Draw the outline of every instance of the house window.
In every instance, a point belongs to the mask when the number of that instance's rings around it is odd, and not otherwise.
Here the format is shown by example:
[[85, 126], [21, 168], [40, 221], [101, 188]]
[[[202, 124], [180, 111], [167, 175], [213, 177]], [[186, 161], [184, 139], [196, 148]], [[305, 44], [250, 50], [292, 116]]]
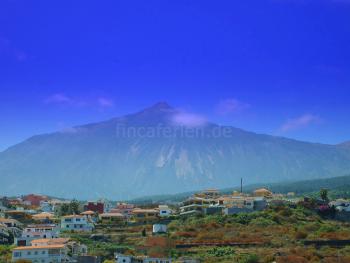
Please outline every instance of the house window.
[[44, 251], [42, 251], [43, 256], [45, 254], [47, 253]]
[[29, 251], [28, 250], [27, 255], [31, 255], [31, 252]]
[[14, 257], [21, 257], [21, 252], [15, 252], [14, 255]]
[[38, 255], [38, 251], [36, 251], [35, 250], [34, 255]]

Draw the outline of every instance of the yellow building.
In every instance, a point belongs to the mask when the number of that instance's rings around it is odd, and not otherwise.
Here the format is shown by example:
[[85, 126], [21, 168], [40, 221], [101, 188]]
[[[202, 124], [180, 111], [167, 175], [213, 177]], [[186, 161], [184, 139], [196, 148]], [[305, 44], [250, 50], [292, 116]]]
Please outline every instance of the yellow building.
[[100, 222], [104, 224], [122, 224], [126, 222], [124, 215], [120, 213], [102, 213], [104, 214], [100, 214], [99, 217]]
[[219, 197], [220, 196], [220, 192], [216, 189], [209, 189], [205, 190], [199, 193], [195, 194], [196, 198], [197, 197], [208, 199], [214, 199]]
[[54, 219], [54, 215], [52, 213], [42, 212], [43, 213], [36, 214], [32, 216], [32, 219], [35, 221], [44, 222], [42, 221], [52, 220]]
[[263, 197], [268, 198], [272, 197], [273, 193], [267, 189], [265, 188], [261, 188], [254, 191], [254, 196], [259, 197]]
[[159, 217], [159, 211], [155, 209], [134, 209], [132, 212], [133, 218], [136, 222], [143, 223], [152, 223], [158, 221]]

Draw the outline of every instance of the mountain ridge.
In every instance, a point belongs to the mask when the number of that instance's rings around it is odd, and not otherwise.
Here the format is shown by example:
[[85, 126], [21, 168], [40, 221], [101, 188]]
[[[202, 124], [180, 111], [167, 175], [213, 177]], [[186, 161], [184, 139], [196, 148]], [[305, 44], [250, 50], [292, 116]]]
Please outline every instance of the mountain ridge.
[[[128, 199], [140, 196], [195, 190], [194, 187], [199, 188], [214, 187], [221, 188], [226, 185], [235, 185], [241, 176], [247, 178], [248, 183], [266, 181], [308, 179], [336, 176], [350, 172], [350, 149], [324, 144], [304, 142], [286, 138], [249, 132], [235, 127], [222, 126], [196, 119], [180, 110], [173, 108], [166, 103], [158, 103], [137, 113], [111, 119], [106, 121], [76, 126], [66, 130], [48, 134], [34, 136], [0, 153], [0, 179], [5, 183], [0, 185], [0, 191], [10, 195], [29, 192], [41, 192], [59, 196], [86, 199], [105, 197], [113, 199]], [[161, 133], [150, 136], [123, 134], [123, 132], [131, 130], [146, 130], [150, 128], [153, 132], [161, 126]], [[230, 136], [213, 136], [214, 131], [223, 132], [225, 128], [230, 132]], [[179, 132], [193, 131], [200, 132], [194, 136], [178, 136]], [[186, 127], [191, 121], [196, 123], [195, 127]], [[166, 136], [165, 131], [170, 132], [174, 136]], [[119, 125], [122, 129], [120, 134]]]
[[349, 147], [350, 149], [350, 141], [346, 141], [344, 142], [343, 142], [339, 144], [338, 145], [338, 146], [343, 147]]

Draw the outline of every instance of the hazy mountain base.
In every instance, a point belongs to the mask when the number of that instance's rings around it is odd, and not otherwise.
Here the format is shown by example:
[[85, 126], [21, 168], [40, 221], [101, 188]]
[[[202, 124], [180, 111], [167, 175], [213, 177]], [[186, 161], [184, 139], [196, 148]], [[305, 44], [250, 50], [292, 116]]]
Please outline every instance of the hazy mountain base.
[[[179, 129], [180, 124], [173, 122], [179, 112], [164, 103], [160, 103], [139, 113], [99, 123], [80, 126], [60, 132], [33, 137], [0, 153], [0, 192], [7, 195], [22, 194], [33, 192], [71, 198], [88, 199], [103, 197], [113, 199], [128, 199], [140, 196], [191, 191], [209, 187], [223, 188], [229, 185], [237, 185], [243, 176], [245, 183], [270, 183], [283, 180], [287, 181], [338, 176], [350, 172], [350, 148], [346, 147], [309, 143], [266, 135], [260, 135], [231, 127], [222, 127], [208, 123], [200, 127], [202, 136], [187, 136], [169, 137], [162, 133], [155, 136], [127, 136], [123, 133], [117, 132], [117, 127], [140, 129], [148, 128], [154, 131], [160, 127], [172, 130]], [[212, 137], [219, 128], [229, 131], [230, 136]]]
[[[254, 184], [250, 185], [243, 186], [243, 191], [247, 193], [251, 193], [256, 189], [264, 187], [269, 189], [275, 193], [287, 194], [291, 192], [295, 193], [297, 195], [306, 195], [310, 196], [314, 195], [318, 195], [320, 189], [327, 189], [331, 198], [350, 198], [350, 175], [346, 176], [343, 176], [331, 178], [318, 179], [290, 182]], [[195, 193], [197, 193], [195, 191], [187, 192], [175, 194], [161, 195], [147, 196], [134, 199], [129, 202], [136, 203], [163, 203], [180, 202], [184, 200]], [[233, 187], [231, 188], [227, 188], [219, 189], [220, 193], [227, 194], [231, 193], [234, 191], [240, 191], [240, 187]]]

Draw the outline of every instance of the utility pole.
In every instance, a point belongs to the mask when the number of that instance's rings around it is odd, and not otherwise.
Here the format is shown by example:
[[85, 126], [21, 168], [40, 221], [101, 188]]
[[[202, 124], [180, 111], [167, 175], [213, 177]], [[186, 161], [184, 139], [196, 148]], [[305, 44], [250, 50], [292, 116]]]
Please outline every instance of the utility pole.
[[243, 178], [241, 178], [241, 190], [240, 191], [242, 195], [243, 192]]

